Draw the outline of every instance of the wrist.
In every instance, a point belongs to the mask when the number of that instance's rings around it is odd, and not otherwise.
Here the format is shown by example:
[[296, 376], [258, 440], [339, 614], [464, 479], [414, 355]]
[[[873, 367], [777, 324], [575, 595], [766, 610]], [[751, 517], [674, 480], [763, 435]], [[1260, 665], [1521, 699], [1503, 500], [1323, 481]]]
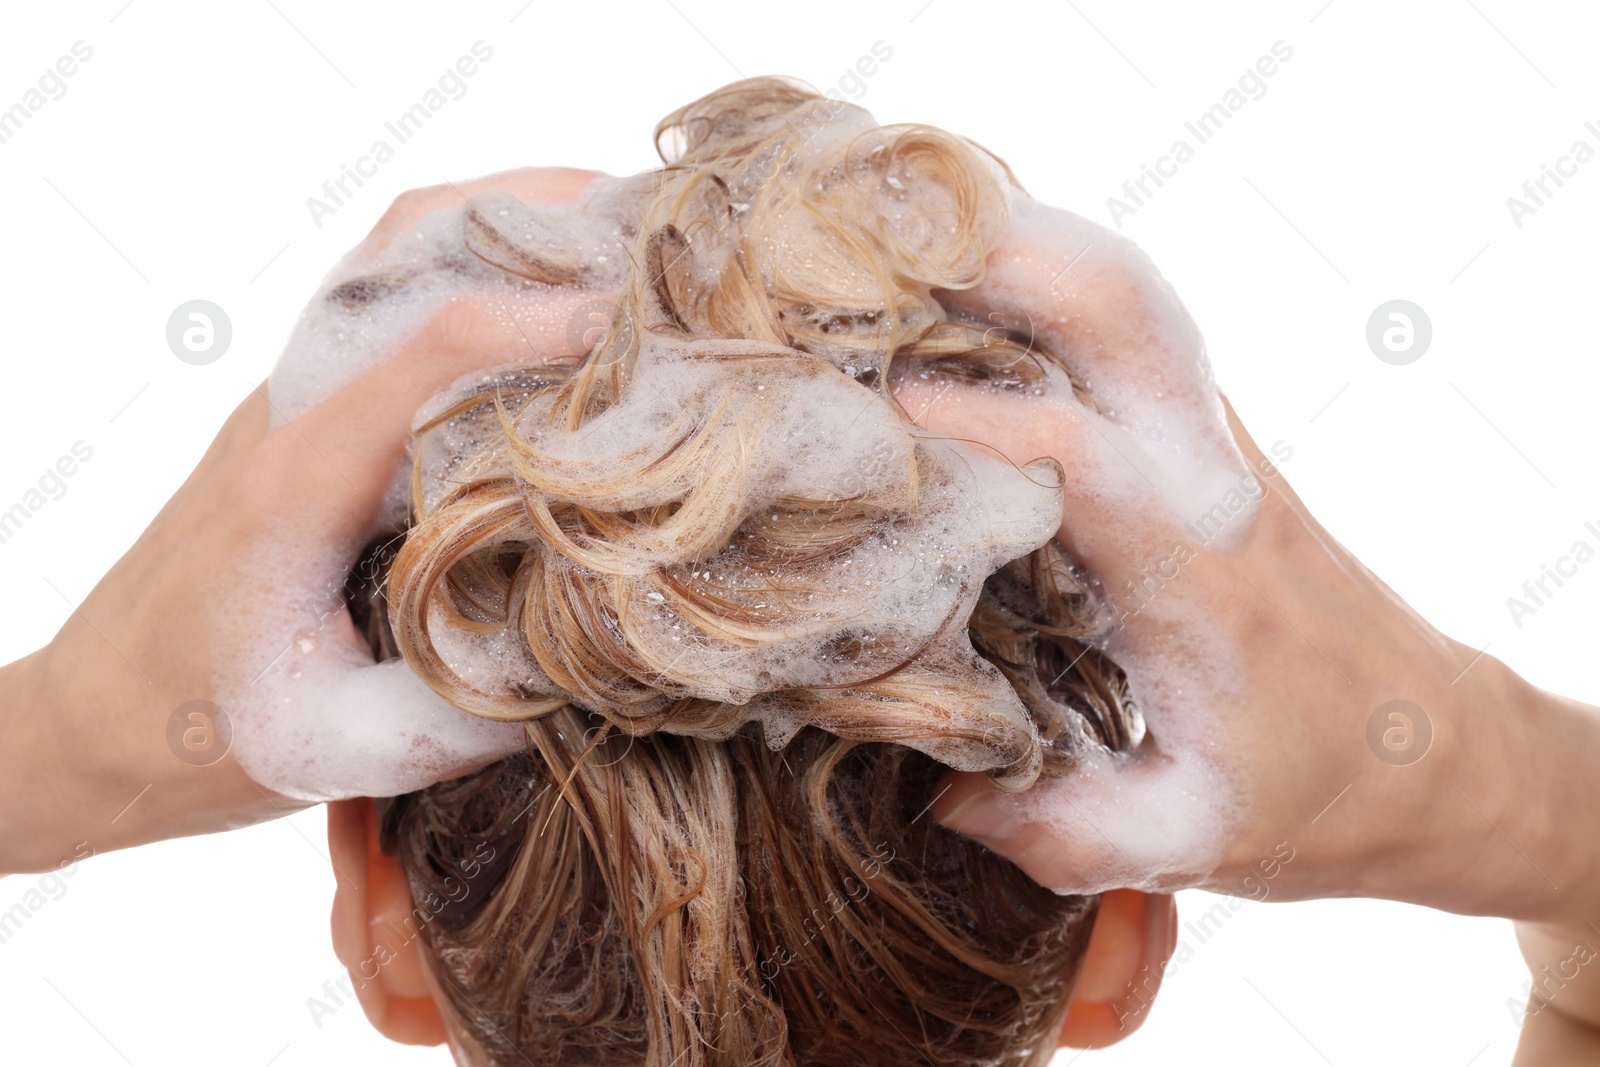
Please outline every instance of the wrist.
[[62, 813], [71, 810], [75, 798], [69, 795], [60, 739], [65, 728], [58, 709], [46, 699], [47, 688], [42, 684], [43, 662], [48, 650], [42, 649], [0, 668], [0, 727], [8, 742], [0, 748], [0, 875], [47, 870], [73, 850], [58, 824]]
[[1454, 855], [1455, 869], [1439, 872], [1456, 878], [1458, 898], [1443, 904], [1451, 910], [1494, 915], [1538, 923], [1579, 924], [1600, 917], [1594, 906], [1600, 899], [1600, 874], [1592, 842], [1600, 839], [1600, 779], [1593, 771], [1600, 762], [1600, 718], [1594, 708], [1541, 690], [1498, 661], [1487, 658], [1474, 669], [1488, 668], [1466, 696], [1457, 756], [1448, 781], [1437, 784], [1440, 811], [1455, 809], [1463, 845]]
[[1538, 891], [1527, 901], [1530, 920], [1580, 926], [1600, 921], [1600, 847], [1600, 774], [1600, 709], [1544, 691], [1519, 679], [1527, 715], [1522, 741], [1528, 748], [1521, 754], [1527, 780], [1535, 785], [1526, 801], [1513, 802], [1514, 811], [1526, 824], [1528, 864], [1537, 865], [1546, 877], [1531, 885]]
[[169, 742], [168, 719], [183, 700], [140, 676], [120, 658], [95, 657], [104, 644], [90, 646], [58, 637], [52, 644], [0, 670], [0, 720], [9, 742], [0, 752], [0, 874], [52, 870], [65, 861], [170, 838], [219, 831], [270, 819], [305, 806], [264, 792], [245, 775], [230, 751], [211, 764], [197, 766], [180, 758]]

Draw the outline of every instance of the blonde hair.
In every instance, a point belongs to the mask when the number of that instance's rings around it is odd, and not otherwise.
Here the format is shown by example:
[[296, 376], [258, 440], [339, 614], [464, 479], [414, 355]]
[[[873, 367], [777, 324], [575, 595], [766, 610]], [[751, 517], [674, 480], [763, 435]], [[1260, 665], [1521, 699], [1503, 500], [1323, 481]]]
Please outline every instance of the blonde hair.
[[[917, 436], [894, 411], [890, 382], [902, 373], [937, 374], [996, 388], [1042, 381], [1048, 352], [946, 314], [933, 291], [974, 286], [1005, 227], [1010, 172], [978, 147], [928, 126], [876, 127], [864, 113], [785, 79], [757, 79], [726, 87], [669, 115], [655, 131], [666, 167], [626, 186], [634, 262], [605, 335], [576, 369], [523, 368], [452, 398], [418, 428], [413, 524], [366, 619], [376, 649], [393, 649], [450, 702], [483, 716], [526, 721], [530, 753], [385, 805], [385, 843], [403, 856], [415, 896], [426, 899], [486, 845], [500, 860], [425, 928], [439, 982], [472, 1058], [487, 1063], [796, 1064], [1037, 1063], [1049, 1058], [1095, 901], [1054, 895], [925, 815], [946, 766], [987, 770], [1005, 789], [1066, 772], [1087, 749], [1123, 749], [1140, 730], [1118, 669], [1094, 647], [1101, 618], [1086, 584], [1047, 535], [1060, 516], [1049, 464], [1029, 468], [1018, 506], [1036, 522], [1041, 500], [1058, 510], [1027, 543], [981, 544], [958, 521], [973, 505], [959, 446]], [[468, 214], [467, 245], [491, 266], [550, 284], [582, 284], [586, 265], [554, 242], [520, 243], [477, 212]], [[866, 547], [944, 556], [932, 589], [872, 579]], [[796, 411], [836, 411], [847, 401], [854, 416], [809, 437], [794, 428]], [[881, 449], [867, 474], [850, 447], [865, 440]]]

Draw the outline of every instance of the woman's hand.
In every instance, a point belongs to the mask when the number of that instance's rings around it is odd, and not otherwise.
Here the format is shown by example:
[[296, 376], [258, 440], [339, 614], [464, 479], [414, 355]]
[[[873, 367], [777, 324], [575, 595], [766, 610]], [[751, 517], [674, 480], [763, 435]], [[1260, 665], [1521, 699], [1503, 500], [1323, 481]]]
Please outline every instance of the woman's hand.
[[940, 294], [951, 308], [987, 319], [1060, 355], [1089, 386], [1098, 411], [1075, 401], [1062, 382], [1034, 396], [913, 378], [897, 394], [906, 411], [927, 429], [980, 441], [1017, 463], [1051, 455], [1067, 470], [1061, 541], [1095, 578], [1110, 609], [1108, 651], [1126, 668], [1149, 731], [1137, 752], [1089, 763], [1020, 795], [998, 794], [982, 775], [954, 775], [934, 807], [936, 817], [1014, 860], [1041, 883], [1066, 891], [1200, 887], [1262, 900], [1361, 895], [1399, 899], [1459, 912], [1535, 919], [1576, 918], [1595, 893], [1600, 811], [1592, 770], [1600, 751], [1595, 710], [1540, 693], [1493, 659], [1440, 635], [1321, 528], [1216, 393], [1195, 326], [1149, 261], [1124, 238], [1076, 217], [1021, 198], [1009, 236], [989, 257], [987, 278], [975, 289]]
[[[485, 366], [571, 357], [569, 320], [595, 292], [547, 289], [523, 296], [513, 314], [487, 295], [450, 302], [385, 359], [291, 422], [275, 409], [265, 382], [228, 419], [194, 472], [46, 647], [0, 670], [0, 719], [8, 742], [0, 751], [0, 873], [46, 869], [82, 853], [240, 826], [304, 807], [314, 791], [349, 796], [373, 791], [361, 768], [398, 766], [418, 780], [391, 783], [413, 789], [522, 747], [521, 727], [475, 720], [433, 696], [407, 670], [379, 676], [342, 603], [344, 579], [366, 541], [382, 527], [386, 496], [405, 457], [412, 417], [429, 397], [465, 373]], [[294, 740], [316, 755], [315, 778], [287, 789], [297, 800], [256, 784], [236, 757], [259, 722], [230, 705], [257, 680], [296, 670], [353, 699], [296, 728]], [[424, 217], [485, 189], [502, 189], [526, 201], [571, 202], [596, 175], [584, 170], [530, 169], [404, 194], [341, 269], [360, 274], [381, 260], [385, 247]], [[236, 736], [232, 752], [183, 758], [184, 738], [219, 745], [218, 718], [208, 705], [220, 705]], [[301, 686], [274, 689], [272, 712], [293, 717], [292, 701]], [[257, 609], [270, 596], [300, 609], [263, 617]], [[413, 710], [397, 731], [390, 699]], [[295, 753], [265, 753], [279, 770]]]

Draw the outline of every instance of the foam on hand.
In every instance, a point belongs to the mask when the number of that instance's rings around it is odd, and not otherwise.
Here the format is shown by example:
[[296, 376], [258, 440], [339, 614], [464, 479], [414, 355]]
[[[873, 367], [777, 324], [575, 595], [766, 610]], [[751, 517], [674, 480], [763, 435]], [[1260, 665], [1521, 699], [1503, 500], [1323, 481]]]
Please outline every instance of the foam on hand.
[[[484, 720], [454, 707], [434, 693], [401, 661], [376, 664], [352, 628], [342, 597], [346, 578], [369, 537], [403, 529], [409, 510], [409, 463], [396, 470], [386, 506], [366, 532], [333, 543], [314, 517], [287, 515], [252, 546], [242, 569], [272, 579], [247, 583], [257, 591], [248, 605], [220, 604], [215, 640], [227, 651], [215, 686], [234, 724], [234, 755], [257, 783], [298, 801], [401, 794], [517, 751], [525, 745], [521, 726]], [[511, 321], [531, 351], [485, 352], [485, 362], [534, 356], [533, 343], [565, 338], [572, 305], [613, 291], [626, 273], [625, 251], [642, 186], [626, 179], [597, 179], [576, 205], [532, 209], [504, 192], [489, 191], [423, 217], [380, 248], [358, 247], [328, 274], [296, 325], [269, 381], [270, 427], [279, 430], [384, 363], [452, 302], [465, 301]]]
[[268, 382], [273, 428], [292, 422], [397, 352], [450, 302], [476, 297], [498, 308], [525, 332], [567, 324], [545, 322], [552, 295], [573, 290], [613, 291], [628, 271], [627, 246], [634, 236], [640, 198], [649, 186], [639, 179], [597, 178], [575, 204], [529, 206], [503, 191], [489, 190], [427, 215], [398, 233], [380, 250], [360, 245], [335, 266], [299, 318]]
[[[939, 294], [952, 314], [998, 323], [1061, 358], [1083, 384], [1081, 397], [1057, 367], [1035, 389], [999, 396], [994, 389], [935, 391], [915, 380], [902, 387], [902, 399], [938, 429], [957, 427], [1017, 460], [1041, 453], [1057, 457], [1066, 469], [1065, 511], [1059, 539], [1091, 572], [1110, 624], [1101, 646], [1122, 668], [1149, 731], [1139, 749], [1128, 754], [1089, 754], [1070, 776], [1049, 780], [1000, 804], [1014, 825], [1038, 825], [1071, 858], [1072, 875], [1053, 887], [1065, 892], [1095, 892], [1124, 885], [1159, 890], [1196, 884], [1214, 869], [1246, 815], [1233, 782], [1227, 711], [1246, 685], [1240, 650], [1219, 632], [1182, 573], [1201, 553], [1234, 551], [1249, 535], [1257, 504], [1237, 491], [1249, 468], [1233, 440], [1198, 329], [1147, 256], [1120, 234], [1018, 194], [1012, 201], [1012, 228], [990, 257], [988, 273], [976, 288]], [[1226, 501], [1228, 522], [1202, 543], [1191, 526]]]

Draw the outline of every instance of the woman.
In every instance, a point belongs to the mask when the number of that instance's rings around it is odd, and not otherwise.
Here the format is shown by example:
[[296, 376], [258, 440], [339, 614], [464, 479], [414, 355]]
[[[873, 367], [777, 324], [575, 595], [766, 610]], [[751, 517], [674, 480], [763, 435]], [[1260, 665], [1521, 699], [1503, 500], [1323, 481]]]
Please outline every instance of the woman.
[[[1149, 732], [1068, 749], [1072, 771], [1024, 791], [1027, 753], [1002, 732], [945, 761], [968, 768], [903, 813], [908, 827], [921, 809], [1006, 856], [1045, 887], [1086, 895], [1133, 886], [1103, 899], [1093, 936], [1055, 959], [1063, 974], [1084, 950], [1073, 993], [1045, 1012], [1032, 997], [1012, 998], [1027, 1019], [1001, 1041], [1006, 1057], [1038, 1054], [1037, 1027], [1059, 1020], [1066, 1039], [1101, 1045], [1139, 1022], [1173, 945], [1169, 891], [1189, 884], [1239, 893], [1270, 877], [1280, 899], [1367, 894], [1519, 919], [1534, 968], [1571, 954], [1594, 878], [1590, 853], [1569, 848], [1595, 823], [1584, 760], [1596, 741], [1591, 710], [1535, 691], [1498, 664], [1435, 633], [1318, 528], [1215, 395], [1194, 328], [1148, 263], [1115, 236], [1011, 192], [1010, 224], [958, 242], [919, 276], [951, 318], [986, 324], [995, 334], [962, 352], [1049, 352], [1084, 390], [994, 388], [988, 376], [1022, 361], [985, 362], [985, 385], [914, 373], [885, 382], [910, 420], [1019, 462], [1049, 456], [1062, 466], [1060, 546], [1092, 576], [1096, 609], [1080, 634], [1129, 677]], [[278, 589], [327, 600], [387, 515], [384, 498], [411, 413], [439, 388], [482, 364], [582, 356], [566, 328], [594, 293], [559, 276], [570, 265], [527, 262], [486, 217], [477, 256], [536, 283], [513, 301], [477, 292], [427, 311], [425, 325], [328, 388], [248, 401], [176, 499], [49, 647], [6, 669], [7, 713], [30, 739], [10, 752], [6, 869], [36, 869], [69, 852], [80, 813], [155, 783], [105, 847], [227, 827], [329, 796], [407, 793], [515, 750], [521, 734], [465, 727], [391, 670], [396, 702], [409, 702], [409, 763], [347, 707], [288, 683], [309, 676], [325, 694], [359, 672], [360, 638], [343, 608], [323, 612], [309, 637], [303, 616], [230, 621], [218, 607], [269, 599], [251, 578], [268, 569]], [[368, 809], [350, 801], [331, 820], [337, 863], [361, 872], [335, 908], [339, 945], [370, 1015], [401, 1039], [438, 1039], [441, 998], [460, 1021], [473, 1018], [473, 997], [443, 988], [408, 950], [452, 951], [441, 921], [387, 949], [398, 966], [372, 965], [371, 919], [416, 914]], [[286, 746], [256, 745], [197, 774], [161, 750], [168, 711], [186, 700], [220, 698], [260, 738], [251, 690], [266, 677], [281, 738], [310, 740], [315, 759], [273, 760]], [[430, 191], [397, 205], [345, 271], [370, 280], [339, 295], [358, 306], [414, 280], [382, 271], [387, 250], [429, 214], [492, 187], [529, 202], [573, 202], [590, 183], [577, 172], [523, 172], [463, 188]], [[667, 128], [689, 130], [690, 156], [742, 114], [759, 104], [803, 132], [804, 93], [763, 82], [691, 105]], [[1585, 1047], [1593, 1014], [1575, 982], [1525, 1029], [1525, 1042], [1547, 1057]], [[1367, 742], [1374, 717], [1385, 737], [1397, 698], [1423, 710], [1433, 735], [1424, 760], [1386, 760]], [[637, 292], [639, 278], [667, 279], [679, 247], [656, 242], [659, 268], [630, 273], [643, 329], [668, 318], [684, 329], [682, 290]], [[604, 727], [564, 758], [549, 738], [542, 759], [574, 776], [614, 741]], [[872, 207], [919, 257], [941, 244], [939, 226], [906, 238], [889, 194]], [[641, 1049], [703, 1049], [664, 1011]], [[450, 875], [476, 908], [468, 872], [503, 854], [486, 838]], [[397, 616], [400, 648], [427, 677], [416, 623], [425, 607]], [[806, 320], [814, 346], [854, 337], [858, 325]], [[777, 1021], [744, 1037], [775, 1058], [789, 1046]], [[152, 616], [192, 626], [192, 644], [149, 630]], [[612, 728], [638, 726], [620, 701], [603, 716]], [[516, 698], [535, 704], [572, 688], [534, 686]], [[461, 707], [474, 702], [437, 674], [429, 680]], [[983, 221], [992, 213], [952, 195], [953, 209]], [[712, 734], [739, 725], [711, 715], [698, 724]], [[926, 1035], [906, 1033], [905, 1051], [933, 1048]], [[425, 851], [418, 845], [408, 861], [414, 891]], [[799, 1035], [823, 1033], [835, 1020], [815, 1018]], [[403, 810], [388, 831], [397, 844], [407, 831]], [[281, 642], [287, 663], [259, 656]], [[729, 204], [744, 194], [724, 176]], [[298, 516], [286, 540], [281, 515]]]

